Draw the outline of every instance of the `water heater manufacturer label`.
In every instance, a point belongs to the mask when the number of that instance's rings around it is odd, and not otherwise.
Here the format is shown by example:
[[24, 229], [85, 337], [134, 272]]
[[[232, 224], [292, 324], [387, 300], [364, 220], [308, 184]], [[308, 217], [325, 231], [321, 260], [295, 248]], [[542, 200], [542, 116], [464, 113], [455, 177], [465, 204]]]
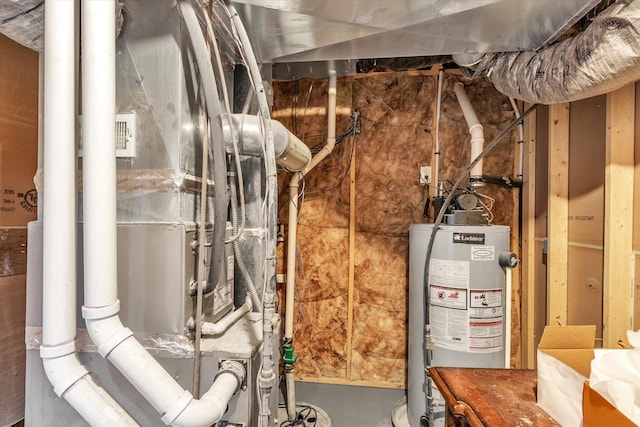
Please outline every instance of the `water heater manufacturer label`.
[[485, 244], [485, 233], [453, 233], [453, 243], [472, 244], [478, 244], [482, 245]]

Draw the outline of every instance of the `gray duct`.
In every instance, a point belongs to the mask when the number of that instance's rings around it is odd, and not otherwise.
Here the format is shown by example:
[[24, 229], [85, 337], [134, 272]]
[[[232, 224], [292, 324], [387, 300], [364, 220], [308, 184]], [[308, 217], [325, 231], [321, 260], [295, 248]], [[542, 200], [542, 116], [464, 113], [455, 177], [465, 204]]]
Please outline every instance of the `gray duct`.
[[21, 44], [34, 50], [39, 51], [43, 51], [44, 27], [44, 0], [10, 0], [6, 1], [0, 1], [0, 32], [8, 37]]
[[[41, 52], [44, 48], [44, 0], [0, 0], [0, 33], [29, 48]], [[116, 34], [119, 34], [124, 20], [122, 0], [116, 0]]]
[[613, 91], [629, 83], [640, 79], [640, 0], [619, 0], [596, 17], [586, 30], [576, 36], [537, 52], [533, 51], [488, 54], [483, 58], [469, 77], [487, 76], [499, 91], [505, 95], [531, 103], [553, 104], [573, 101]]

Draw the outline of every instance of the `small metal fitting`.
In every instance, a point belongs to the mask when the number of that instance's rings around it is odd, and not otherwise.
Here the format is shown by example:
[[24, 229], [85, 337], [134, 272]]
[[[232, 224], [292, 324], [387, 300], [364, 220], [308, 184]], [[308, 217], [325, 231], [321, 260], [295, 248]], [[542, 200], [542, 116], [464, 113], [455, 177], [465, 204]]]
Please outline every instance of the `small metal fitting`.
[[219, 368], [214, 378], [214, 381], [221, 375], [225, 373], [229, 373], [235, 376], [238, 380], [238, 386], [235, 392], [238, 392], [246, 387], [246, 365], [243, 361], [237, 360], [223, 360], [219, 362]]

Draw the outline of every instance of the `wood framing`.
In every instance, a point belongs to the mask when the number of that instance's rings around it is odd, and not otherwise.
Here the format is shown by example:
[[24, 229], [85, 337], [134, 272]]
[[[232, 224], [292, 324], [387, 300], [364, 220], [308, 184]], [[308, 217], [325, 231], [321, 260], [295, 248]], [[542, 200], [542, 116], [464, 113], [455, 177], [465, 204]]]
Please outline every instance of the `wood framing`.
[[[349, 259], [348, 297], [347, 306], [347, 320], [346, 359], [347, 363], [346, 372], [346, 379], [350, 381], [351, 375], [352, 358], [353, 344], [353, 328], [354, 306], [355, 270], [355, 245], [356, 231], [355, 227], [356, 221], [356, 202], [355, 198], [356, 186], [356, 157], [354, 153], [351, 160], [349, 174], [349, 180], [350, 184], [349, 191]], [[355, 144], [355, 140], [352, 142]]]
[[[535, 110], [525, 121], [524, 171], [522, 197], [522, 223], [521, 246], [521, 343], [522, 368], [533, 369], [535, 365], [535, 323], [534, 318], [535, 308], [535, 195], [536, 171], [535, 167], [536, 149], [536, 130], [537, 124]], [[529, 104], [524, 106], [529, 109]]]
[[633, 256], [632, 246], [633, 226], [633, 195], [634, 169], [635, 85], [630, 84], [607, 95], [606, 120], [607, 125], [606, 138], [605, 203], [603, 291], [603, 344], [605, 348], [613, 348], [626, 343], [625, 333], [632, 325], [633, 286], [632, 284]]
[[568, 181], [569, 159], [569, 103], [564, 103], [549, 106], [549, 146], [548, 157], [549, 161], [548, 204], [548, 222], [547, 226], [548, 234], [547, 277], [548, 290], [547, 307], [547, 325], [566, 325], [568, 313], [567, 295], [568, 287], [568, 274], [567, 270], [568, 258]]

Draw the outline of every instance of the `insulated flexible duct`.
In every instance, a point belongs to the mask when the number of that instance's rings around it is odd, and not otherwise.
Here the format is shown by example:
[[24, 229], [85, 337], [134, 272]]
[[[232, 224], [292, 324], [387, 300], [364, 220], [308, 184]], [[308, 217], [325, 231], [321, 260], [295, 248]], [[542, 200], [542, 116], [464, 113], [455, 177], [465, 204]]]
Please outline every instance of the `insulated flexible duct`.
[[537, 52], [531, 51], [489, 54], [482, 59], [473, 72], [465, 72], [471, 77], [487, 75], [500, 93], [530, 103], [552, 104], [575, 101], [613, 91], [640, 78], [640, 0], [620, 0], [598, 15], [585, 31], [576, 36]]

